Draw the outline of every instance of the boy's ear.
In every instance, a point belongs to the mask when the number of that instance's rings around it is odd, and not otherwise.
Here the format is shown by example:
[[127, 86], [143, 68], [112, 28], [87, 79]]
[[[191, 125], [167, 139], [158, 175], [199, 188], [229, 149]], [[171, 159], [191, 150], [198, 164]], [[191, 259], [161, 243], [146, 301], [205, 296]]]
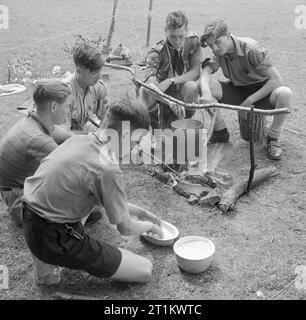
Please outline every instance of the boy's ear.
[[77, 66], [76, 69], [75, 69], [77, 74], [80, 74], [81, 70], [80, 67]]
[[57, 107], [57, 102], [55, 101], [51, 101], [50, 104], [50, 110], [51, 112], [55, 112]]

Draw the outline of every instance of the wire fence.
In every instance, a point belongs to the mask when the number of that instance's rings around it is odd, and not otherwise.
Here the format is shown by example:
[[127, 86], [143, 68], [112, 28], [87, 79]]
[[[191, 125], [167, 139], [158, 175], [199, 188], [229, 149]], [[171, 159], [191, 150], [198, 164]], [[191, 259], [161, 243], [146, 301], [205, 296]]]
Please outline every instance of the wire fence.
[[[82, 26], [82, 27], [48, 37], [36, 40], [30, 41], [24, 44], [3, 49], [0, 50], [0, 53], [11, 52], [9, 51], [14, 51], [28, 47], [32, 47], [39, 44], [57, 39], [88, 29], [92, 28], [105, 22], [109, 21], [114, 17], [110, 16], [91, 24]], [[140, 37], [137, 31], [135, 20], [135, 17], [133, 17], [131, 7], [131, 1], [123, 1], [118, 4], [127, 7], [129, 18], [137, 44], [140, 57], [144, 57], [141, 50]], [[167, 15], [162, 15], [158, 13], [159, 9], [163, 10], [162, 9], [163, 6], [161, 1], [156, 1], [152, 11], [152, 15], [160, 19], [165, 19]], [[303, 52], [298, 52], [285, 50], [281, 50], [269, 49], [282, 54], [296, 56], [300, 57], [304, 57], [305, 53]], [[143, 1], [137, 2], [137, 4], [140, 4], [144, 18], [146, 18], [149, 12], [149, 11], [145, 6]], [[22, 17], [14, 16], [9, 19], [19, 19]]]

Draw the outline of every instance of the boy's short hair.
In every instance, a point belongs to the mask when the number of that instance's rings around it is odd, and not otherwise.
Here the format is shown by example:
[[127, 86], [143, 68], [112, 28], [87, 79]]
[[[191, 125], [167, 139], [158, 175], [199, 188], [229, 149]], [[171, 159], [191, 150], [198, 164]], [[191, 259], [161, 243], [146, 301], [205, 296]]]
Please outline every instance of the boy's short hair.
[[219, 20], [215, 20], [205, 26], [203, 34], [200, 39], [201, 45], [202, 47], [206, 47], [207, 45], [206, 41], [211, 37], [212, 37], [215, 39], [216, 39], [222, 36], [226, 36], [230, 34], [229, 29], [226, 23], [222, 20], [218, 19]]
[[180, 28], [184, 26], [187, 28], [188, 24], [188, 19], [185, 13], [184, 12], [179, 10], [180, 11], [177, 11], [169, 13], [166, 19], [165, 28], [165, 30], [170, 29], [176, 29]]
[[35, 88], [33, 92], [33, 99], [36, 104], [38, 108], [45, 106], [46, 104], [50, 102], [55, 101], [59, 103], [63, 103], [72, 92], [70, 88], [67, 84], [62, 81], [58, 79], [42, 79], [37, 83]]
[[81, 44], [76, 46], [73, 50], [72, 55], [73, 53], [73, 59], [76, 66], [82, 66], [90, 70], [90, 72], [94, 71], [99, 70], [104, 66], [105, 62], [101, 52], [100, 53], [99, 49], [93, 46], [90, 46], [86, 44]]
[[149, 130], [150, 124], [150, 119], [149, 114], [146, 108], [142, 105], [140, 101], [126, 97], [122, 99], [118, 102], [113, 102], [107, 111], [106, 116], [108, 120], [108, 128], [115, 129], [121, 128], [122, 121], [130, 121], [131, 130], [142, 129]]

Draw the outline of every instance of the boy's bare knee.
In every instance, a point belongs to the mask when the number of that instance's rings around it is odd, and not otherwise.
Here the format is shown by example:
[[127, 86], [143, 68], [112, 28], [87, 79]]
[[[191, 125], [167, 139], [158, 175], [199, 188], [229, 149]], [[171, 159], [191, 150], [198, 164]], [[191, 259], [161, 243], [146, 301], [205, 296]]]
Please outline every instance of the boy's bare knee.
[[152, 273], [153, 267], [152, 262], [145, 258], [143, 259], [145, 260], [144, 263], [141, 278], [141, 282], [149, 282], [152, 278]]
[[199, 90], [199, 87], [197, 82], [193, 81], [188, 81], [184, 84], [183, 89], [183, 94], [187, 95], [191, 95], [198, 94]]
[[213, 97], [219, 101], [219, 99], [220, 101], [223, 95], [222, 91], [222, 87], [219, 81], [215, 80], [210, 80], [210, 89]]
[[279, 98], [282, 99], [286, 99], [290, 98], [291, 99], [293, 95], [293, 94], [292, 90], [288, 87], [282, 86], [284, 87], [279, 88], [281, 89], [279, 93]]
[[276, 108], [283, 108], [285, 107], [290, 109], [291, 107], [291, 103], [293, 95], [293, 94], [292, 90], [288, 87], [284, 86], [277, 88], [276, 104]]

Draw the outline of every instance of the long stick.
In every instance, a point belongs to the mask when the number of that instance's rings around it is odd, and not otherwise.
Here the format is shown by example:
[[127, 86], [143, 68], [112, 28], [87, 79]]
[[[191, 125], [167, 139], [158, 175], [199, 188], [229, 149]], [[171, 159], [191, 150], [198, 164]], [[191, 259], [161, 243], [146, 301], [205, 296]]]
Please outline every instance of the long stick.
[[161, 164], [162, 164], [175, 174], [179, 179], [182, 179], [182, 176], [177, 172], [169, 166], [168, 165], [163, 163], [163, 162], [153, 155], [146, 152], [142, 149], [137, 146], [136, 145], [136, 149], [151, 157], [151, 159], [156, 161], [160, 163]]
[[109, 53], [111, 44], [112, 36], [114, 31], [115, 23], [115, 18], [118, 2], [118, 0], [114, 0], [114, 4], [113, 9], [112, 19], [109, 31], [106, 47], [106, 52]]
[[[166, 94], [158, 92], [158, 91], [139, 80], [134, 77], [133, 80], [135, 82], [139, 85], [144, 87], [149, 90], [159, 95], [164, 98], [190, 109], [205, 109], [214, 108], [214, 107], [233, 110], [250, 112], [251, 111], [250, 107], [246, 107], [230, 105], [226, 104], [219, 103], [203, 104], [196, 104], [186, 103], [180, 100], [174, 98]], [[275, 115], [291, 113], [290, 112], [288, 108], [284, 108], [273, 110], [266, 110], [258, 109], [254, 108], [254, 113], [262, 114], [267, 115]]]
[[[195, 110], [199, 109], [220, 108], [239, 111], [243, 111], [250, 112], [252, 108], [248, 107], [245, 107], [226, 104], [218, 103], [204, 104], [186, 103], [180, 100], [174, 98], [164, 93], [158, 91], [135, 77], [135, 72], [131, 68], [123, 66], [111, 64], [109, 63], [105, 63], [105, 66], [117, 69], [121, 69], [130, 72], [132, 75], [132, 80], [136, 85], [141, 86], [170, 101], [189, 109]], [[288, 108], [283, 108], [272, 110], [266, 110], [258, 109], [254, 108], [254, 113], [258, 114], [269, 115], [289, 114], [290, 112]]]
[[306, 134], [293, 130], [285, 127], [282, 129], [291, 133], [293, 133], [297, 135], [299, 135], [305, 137], [306, 137]]
[[149, 8], [148, 17], [147, 34], [147, 40], [146, 45], [148, 48], [150, 41], [151, 26], [152, 16], [152, 12], [153, 0], [150, 0]]
[[251, 108], [250, 117], [250, 152], [251, 166], [250, 170], [248, 183], [247, 188], [247, 194], [249, 193], [254, 175], [254, 172], [256, 167], [254, 155], [254, 130], [255, 122], [254, 107], [252, 104]]

